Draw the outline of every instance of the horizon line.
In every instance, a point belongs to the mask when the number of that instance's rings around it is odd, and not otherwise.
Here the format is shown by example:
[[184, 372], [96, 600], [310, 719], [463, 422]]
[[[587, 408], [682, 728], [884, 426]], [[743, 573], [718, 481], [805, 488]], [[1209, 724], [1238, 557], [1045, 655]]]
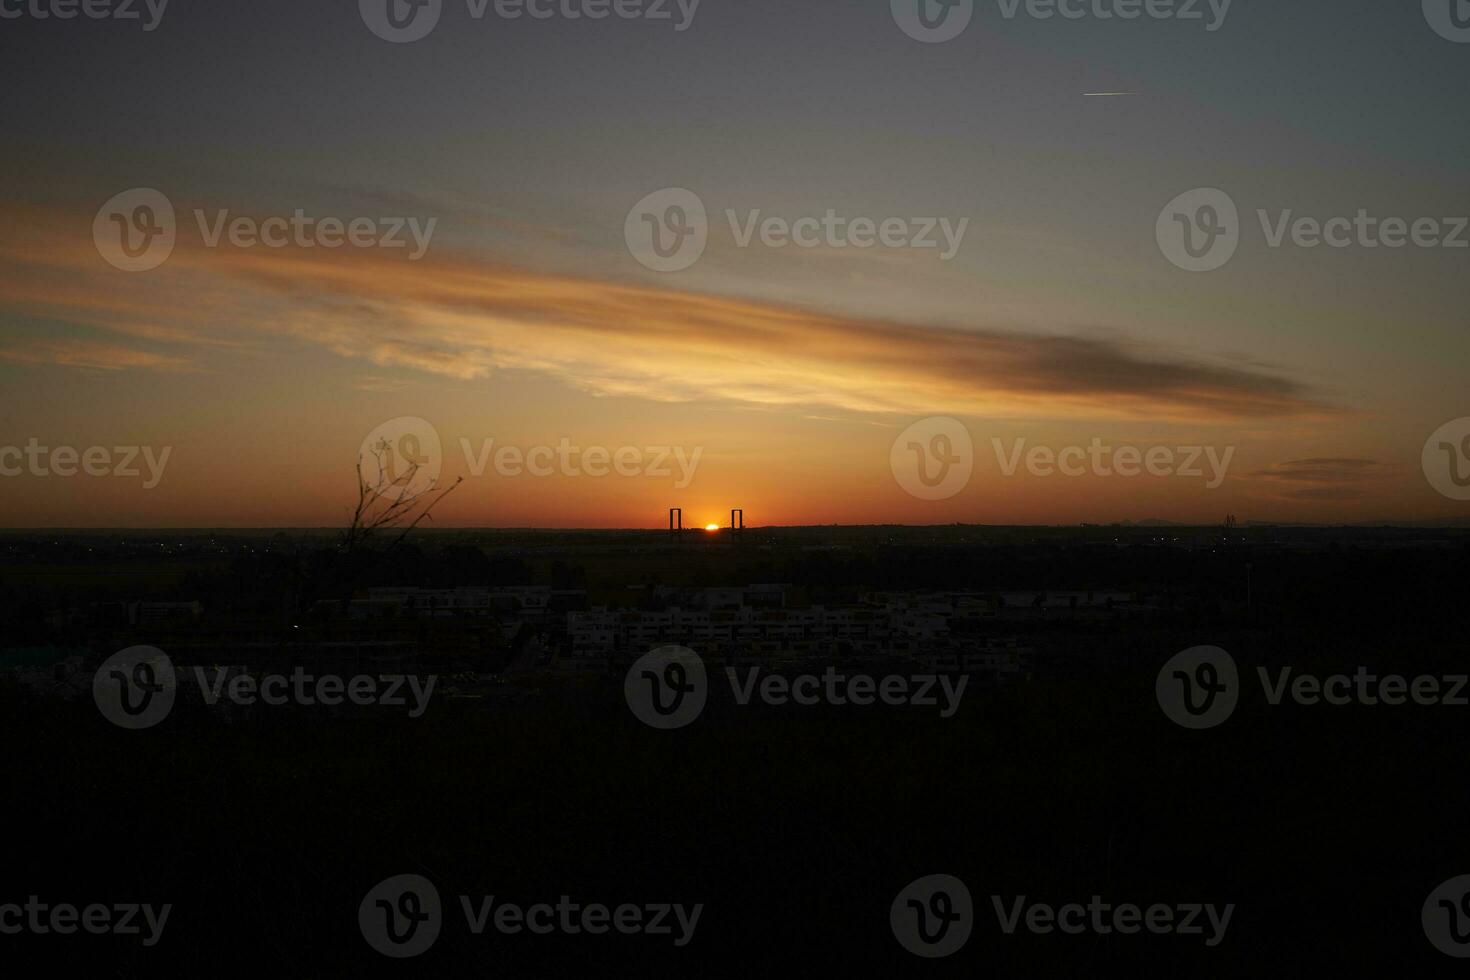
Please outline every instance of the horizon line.
[[[1288, 527], [1334, 529], [1398, 528], [1460, 530], [1470, 529], [1470, 519], [1452, 519], [1448, 524], [1435, 519], [1423, 520], [1408, 519], [1346, 522], [1321, 522], [1249, 520], [1230, 526], [1222, 522], [1178, 522], [1155, 519], [1125, 521], [1062, 523], [1011, 523], [947, 522], [928, 524], [884, 522], [853, 524], [836, 523], [747, 525], [742, 530], [906, 528], [915, 530], [958, 527], [1011, 529], [1174, 528], [1178, 529]], [[141, 525], [97, 526], [57, 525], [53, 526], [0, 526], [0, 533], [93, 532], [221, 532], [241, 533], [273, 531], [318, 532], [340, 532], [345, 528], [335, 525], [235, 525], [163, 526]], [[621, 526], [457, 525], [414, 528], [415, 533], [480, 531], [589, 532], [637, 532], [670, 534], [669, 528], [654, 526]], [[717, 533], [701, 525], [682, 528], [683, 533]], [[717, 532], [730, 531], [731, 527], [720, 525]]]

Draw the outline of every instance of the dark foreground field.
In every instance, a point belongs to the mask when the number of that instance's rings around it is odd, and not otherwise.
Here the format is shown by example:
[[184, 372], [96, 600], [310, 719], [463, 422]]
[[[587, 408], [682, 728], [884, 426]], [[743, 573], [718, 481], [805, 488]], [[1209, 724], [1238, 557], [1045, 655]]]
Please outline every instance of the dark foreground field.
[[[40, 699], [8, 682], [0, 691], [8, 819], [3, 902], [172, 904], [160, 942], [148, 948], [138, 936], [0, 936], [16, 977], [75, 962], [100, 975], [458, 976], [1051, 975], [1230, 976], [1305, 975], [1352, 964], [1376, 972], [1435, 976], [1459, 965], [1426, 940], [1420, 909], [1439, 883], [1470, 871], [1467, 706], [1269, 704], [1256, 679], [1257, 666], [1326, 676], [1366, 666], [1384, 674], [1452, 676], [1466, 671], [1462, 550], [1321, 559], [1328, 579], [1279, 581], [1254, 624], [1188, 616], [1129, 628], [1103, 623], [1069, 639], [1070, 657], [1011, 685], [972, 685], [954, 718], [923, 707], [738, 706], [716, 680], [705, 714], [683, 730], [657, 732], [633, 718], [619, 676], [519, 678], [524, 697], [503, 702], [438, 700], [422, 717], [290, 707], [226, 721], [215, 712], [179, 710], [151, 730], [123, 731], [102, 718], [90, 697]], [[504, 902], [703, 905], [692, 940], [678, 947], [674, 936], [471, 933], [459, 900]], [[991, 899], [1014, 902], [1235, 906], [1222, 938], [1200, 935], [1004, 933]], [[1217, 728], [1189, 732], [1166, 718], [1154, 694], [1159, 668], [1176, 652], [1201, 643], [1228, 649], [1245, 678], [1236, 712]], [[430, 879], [443, 901], [442, 931], [430, 950], [413, 959], [391, 960], [370, 948], [358, 924], [358, 905], [379, 881], [406, 873]], [[974, 900], [973, 931], [963, 949], [944, 959], [920, 959], [900, 946], [889, 923], [890, 904], [911, 881], [937, 873], [965, 882]]]

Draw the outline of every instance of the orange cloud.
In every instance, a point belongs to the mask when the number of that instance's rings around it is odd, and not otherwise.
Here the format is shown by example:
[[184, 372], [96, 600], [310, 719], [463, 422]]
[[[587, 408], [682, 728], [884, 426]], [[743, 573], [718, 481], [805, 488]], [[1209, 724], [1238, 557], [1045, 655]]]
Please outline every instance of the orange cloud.
[[1276, 490], [1280, 499], [1311, 501], [1353, 501], [1367, 498], [1372, 485], [1393, 475], [1391, 468], [1373, 460], [1354, 458], [1311, 458], [1274, 464], [1250, 475]]
[[188, 358], [155, 353], [118, 345], [77, 339], [72, 340], [38, 341], [11, 346], [0, 346], [0, 361], [25, 364], [54, 364], [87, 369], [116, 371], [130, 369], [143, 369], [163, 371], [177, 371], [191, 369], [192, 363]]
[[0, 274], [0, 299], [7, 307], [157, 340], [195, 344], [241, 344], [268, 334], [289, 336], [381, 367], [398, 366], [460, 379], [483, 378], [497, 370], [540, 371], [591, 392], [670, 401], [713, 399], [760, 405], [818, 406], [873, 413], [1162, 418], [1188, 420], [1327, 416], [1338, 411], [1300, 384], [1274, 373], [1095, 337], [1035, 334], [991, 329], [956, 329], [838, 315], [766, 302], [532, 272], [434, 248], [422, 262], [371, 250], [203, 248], [182, 213], [178, 246], [167, 264], [154, 272], [130, 274], [109, 269], [91, 249], [89, 220], [71, 215], [64, 234], [57, 214], [20, 216], [42, 226], [32, 235], [14, 218], [0, 248], [9, 270]]

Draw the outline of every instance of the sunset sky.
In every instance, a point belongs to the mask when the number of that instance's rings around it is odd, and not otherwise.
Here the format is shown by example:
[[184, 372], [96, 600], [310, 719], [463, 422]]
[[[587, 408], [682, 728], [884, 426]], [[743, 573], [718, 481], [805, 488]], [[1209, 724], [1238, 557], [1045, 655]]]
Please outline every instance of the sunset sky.
[[[429, 37], [397, 45], [373, 36], [354, 1], [171, 2], [155, 30], [116, 21], [0, 19], [6, 97], [0, 244], [0, 447], [170, 447], [162, 479], [0, 475], [0, 526], [323, 526], [340, 522], [355, 494], [355, 465], [365, 436], [395, 417], [427, 419], [443, 443], [442, 479], [468, 478], [435, 515], [439, 526], [659, 527], [673, 505], [699, 526], [744, 507], [747, 524], [1105, 522], [1123, 520], [1425, 521], [1470, 519], [1470, 504], [1435, 492], [1420, 464], [1425, 440], [1447, 421], [1470, 415], [1470, 248], [1270, 247], [1256, 213], [1444, 220], [1470, 214], [1464, 164], [1470, 157], [1470, 47], [1436, 35], [1418, 3], [1236, 0], [1218, 31], [1193, 21], [1006, 18], [995, 2], [979, 2], [967, 31], [947, 43], [921, 44], [897, 28], [888, 0], [702, 0], [686, 31], [669, 20], [476, 19], [451, 0]], [[739, 246], [724, 213], [740, 216], [969, 219], [960, 250], [947, 262], [939, 249]], [[405, 249], [208, 246], [194, 211], [208, 215], [435, 220], [423, 258]], [[992, 444], [1234, 448], [1223, 483], [1182, 476], [1005, 475]], [[473, 475], [463, 447], [678, 447], [700, 459], [688, 487], [672, 476]], [[1223, 269], [1193, 274], [1170, 264], [1154, 235], [1161, 208], [1191, 188], [1222, 188], [1240, 208], [1240, 246]], [[688, 188], [709, 210], [708, 249], [690, 269], [660, 273], [641, 266], [624, 241], [625, 220], [639, 199], [665, 188]], [[177, 245], [160, 268], [127, 273], [103, 261], [92, 230], [102, 204], [133, 187], [159, 190], [177, 211]], [[970, 483], [945, 500], [919, 500], [896, 480], [889, 455], [901, 431], [931, 415], [960, 419], [975, 442]]]

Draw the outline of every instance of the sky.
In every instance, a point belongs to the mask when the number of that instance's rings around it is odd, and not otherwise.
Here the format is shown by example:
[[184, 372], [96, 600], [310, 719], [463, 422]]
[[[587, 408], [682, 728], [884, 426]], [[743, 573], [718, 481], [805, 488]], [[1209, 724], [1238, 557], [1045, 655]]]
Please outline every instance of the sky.
[[[1201, 17], [1102, 17], [1130, 0], [1071, 0], [1072, 17], [1034, 17], [1048, 7], [975, 0], [967, 27], [946, 41], [920, 40], [900, 0], [620, 1], [644, 16], [589, 18], [598, 0], [537, 0], [545, 17], [507, 17], [469, 0], [442, 0], [432, 29], [416, 41], [385, 40], [387, 0], [134, 3], [138, 18], [50, 17], [52, 0], [0, 0], [0, 79], [7, 93], [0, 164], [0, 526], [330, 526], [344, 519], [381, 443], [455, 490], [434, 513], [444, 526], [657, 527], [679, 506], [687, 524], [723, 523], [740, 506], [749, 524], [1182, 521], [1464, 521], [1470, 506], [1446, 466], [1470, 463], [1469, 248], [1448, 246], [1470, 206], [1463, 165], [1470, 152], [1470, 46], [1436, 3], [1310, 0], [1189, 5]], [[1360, 215], [1434, 222], [1436, 244], [1370, 248], [1355, 227], [1345, 247], [1307, 246], [1291, 224]], [[1228, 256], [1212, 247], [1201, 272], [1168, 236], [1206, 225], [1196, 188], [1225, 195]], [[131, 270], [119, 236], [157, 227], [166, 207], [169, 251], [155, 267]], [[639, 236], [656, 228], [682, 247], [666, 271]], [[352, 242], [321, 219], [361, 225]]]

